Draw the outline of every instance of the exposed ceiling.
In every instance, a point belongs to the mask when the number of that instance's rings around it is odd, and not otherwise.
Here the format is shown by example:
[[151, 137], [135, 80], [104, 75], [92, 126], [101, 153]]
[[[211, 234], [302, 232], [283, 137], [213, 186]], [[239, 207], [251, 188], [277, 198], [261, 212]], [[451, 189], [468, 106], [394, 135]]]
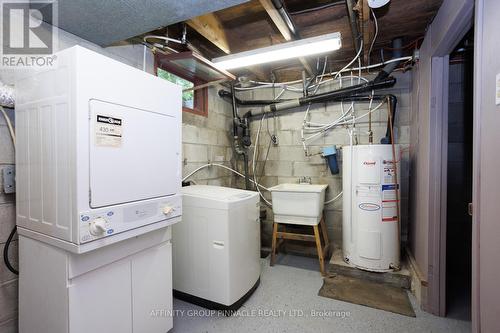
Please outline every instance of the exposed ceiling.
[[[144, 33], [152, 30], [186, 20], [205, 13], [215, 11], [246, 2], [246, 0], [139, 0], [59, 0], [57, 3], [58, 17], [57, 27], [102, 46], [106, 46]], [[43, 17], [52, 17], [47, 14]]]
[[[188, 38], [206, 57], [210, 59], [228, 54], [215, 41], [214, 35], [207, 35], [207, 25], [216, 25], [215, 34], [219, 29], [221, 33], [218, 38], [224, 39], [231, 54], [285, 42], [285, 38], [264, 8], [265, 0], [252, 0], [236, 6], [215, 12], [208, 17], [203, 16], [198, 24], [189, 23]], [[404, 54], [411, 54], [415, 45], [425, 34], [426, 28], [433, 19], [443, 0], [392, 0], [389, 5], [375, 11], [379, 28], [378, 36], [371, 54], [371, 63], [379, 61], [382, 57], [386, 59], [391, 57], [390, 47], [392, 39], [402, 36], [405, 47]], [[284, 4], [294, 21], [302, 38], [311, 37], [333, 32], [342, 32], [342, 48], [329, 55], [329, 66], [334, 70], [354, 57], [355, 51], [345, 1], [325, 0], [283, 0]], [[271, 71], [281, 80], [297, 79], [304, 67], [300, 61], [294, 60], [253, 67], [248, 69], [233, 70], [233, 74], [253, 76], [262, 79], [269, 79]], [[364, 0], [359, 0], [357, 6], [361, 27], [365, 37], [365, 49], [368, 50], [374, 35], [374, 21]], [[178, 25], [171, 25], [168, 29], [169, 36], [178, 37], [182, 28]], [[161, 29], [154, 32], [158, 34], [167, 34], [167, 29]], [[317, 59], [313, 58], [308, 61], [314, 67]], [[366, 64], [368, 54], [364, 54], [364, 59]], [[209, 33], [214, 33], [213, 28]]]

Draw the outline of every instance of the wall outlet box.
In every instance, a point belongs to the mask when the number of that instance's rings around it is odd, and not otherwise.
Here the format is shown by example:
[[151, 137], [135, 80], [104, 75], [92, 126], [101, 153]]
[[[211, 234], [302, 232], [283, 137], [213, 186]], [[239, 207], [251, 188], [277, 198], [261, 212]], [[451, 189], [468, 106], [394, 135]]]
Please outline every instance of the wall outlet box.
[[6, 194], [10, 194], [15, 193], [16, 190], [15, 185], [15, 166], [13, 165], [8, 165], [10, 166], [5, 166], [2, 170], [3, 185], [3, 189]]

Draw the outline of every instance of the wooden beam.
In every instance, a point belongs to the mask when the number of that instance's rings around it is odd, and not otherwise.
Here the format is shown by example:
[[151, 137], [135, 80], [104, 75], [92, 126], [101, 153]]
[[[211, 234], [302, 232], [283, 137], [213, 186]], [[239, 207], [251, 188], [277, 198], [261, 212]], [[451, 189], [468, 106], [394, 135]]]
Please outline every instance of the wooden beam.
[[187, 24], [223, 51], [227, 54], [231, 53], [230, 52], [230, 48], [227, 39], [225, 31], [220, 21], [213, 13], [209, 13], [201, 16], [196, 17], [186, 21]]
[[[286, 23], [281, 16], [278, 11], [270, 0], [259, 0], [261, 4], [267, 13], [286, 41], [290, 41], [294, 39], [291, 32]], [[307, 60], [304, 57], [298, 58], [306, 70], [310, 75], [314, 74]]]
[[369, 59], [368, 60], [369, 55], [368, 55], [370, 47], [373, 37], [374, 33], [370, 19], [371, 12], [367, 0], [363, 0], [359, 2], [361, 5], [361, 20], [362, 18], [361, 25], [361, 32], [363, 37], [364, 63], [367, 64]]
[[286, 23], [281, 16], [278, 11], [270, 0], [259, 0], [261, 4], [266, 11], [267, 13], [286, 41], [290, 41], [294, 39]]

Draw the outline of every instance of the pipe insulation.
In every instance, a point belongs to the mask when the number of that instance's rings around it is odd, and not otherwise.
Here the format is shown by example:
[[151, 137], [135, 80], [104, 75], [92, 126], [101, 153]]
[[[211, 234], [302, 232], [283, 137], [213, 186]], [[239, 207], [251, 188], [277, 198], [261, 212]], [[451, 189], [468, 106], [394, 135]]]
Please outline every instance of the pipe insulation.
[[15, 104], [15, 101], [14, 88], [11, 86], [3, 84], [0, 80], [0, 106], [11, 108], [14, 108]]
[[369, 99], [369, 97], [362, 97], [358, 95], [361, 93], [374, 90], [393, 86], [396, 82], [396, 79], [391, 77], [380, 82], [371, 81], [360, 84], [339, 89], [319, 94], [307, 96], [299, 98], [273, 101], [271, 100], [240, 100], [234, 96], [234, 91], [232, 93], [222, 90], [218, 92], [219, 96], [226, 99], [230, 99], [235, 105], [250, 106], [256, 106], [263, 105], [262, 108], [250, 111], [245, 114], [245, 118], [257, 116], [267, 112], [273, 112], [282, 111], [295, 108], [312, 103], [321, 103], [331, 101], [354, 100], [362, 100]]
[[259, 110], [252, 111], [252, 117], [263, 113], [281, 111], [313, 103], [321, 103], [341, 98], [345, 98], [368, 91], [389, 87], [393, 86], [396, 82], [396, 78], [389, 78], [385, 80], [377, 82], [373, 81], [332, 91], [320, 94], [298, 98], [278, 103], [265, 106]]

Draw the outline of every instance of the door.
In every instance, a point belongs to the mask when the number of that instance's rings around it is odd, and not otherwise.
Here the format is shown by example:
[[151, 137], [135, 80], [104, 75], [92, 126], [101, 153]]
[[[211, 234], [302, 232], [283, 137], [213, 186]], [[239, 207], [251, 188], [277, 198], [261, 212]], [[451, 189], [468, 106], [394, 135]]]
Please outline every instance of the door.
[[177, 178], [172, 176], [180, 173], [178, 159], [180, 154], [178, 150], [180, 137], [176, 131], [176, 118], [166, 115], [97, 100], [90, 100], [90, 177], [91, 207], [95, 208], [160, 197], [175, 194], [178, 187]]
[[168, 332], [173, 326], [173, 312], [172, 277], [172, 245], [169, 241], [134, 256], [131, 261], [132, 291], [132, 314], [133, 332], [136, 333], [148, 332], [153, 333], [159, 333]]

